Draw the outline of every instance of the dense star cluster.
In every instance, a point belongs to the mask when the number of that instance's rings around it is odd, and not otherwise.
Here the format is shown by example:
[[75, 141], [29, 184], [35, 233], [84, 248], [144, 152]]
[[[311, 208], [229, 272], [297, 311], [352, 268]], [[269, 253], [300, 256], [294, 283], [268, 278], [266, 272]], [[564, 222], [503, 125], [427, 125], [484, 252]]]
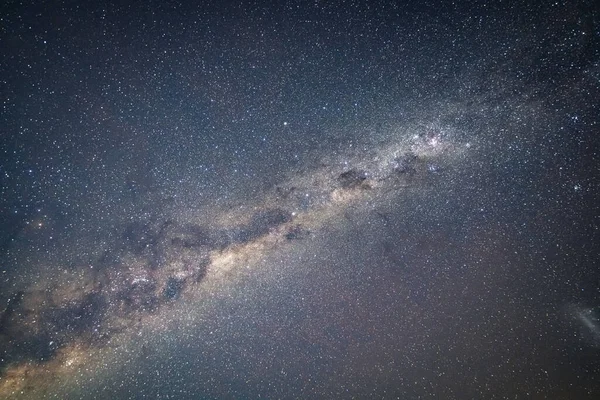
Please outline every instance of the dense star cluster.
[[202, 2], [150, 1], [146, 2], [25, 4], [10, 1], [0, 7], [0, 94], [0, 398], [504, 398], [598, 398], [600, 394], [600, 281], [598, 276], [600, 217], [600, 12], [592, 1], [470, 3], [431, 1], [409, 3], [363, 1]]

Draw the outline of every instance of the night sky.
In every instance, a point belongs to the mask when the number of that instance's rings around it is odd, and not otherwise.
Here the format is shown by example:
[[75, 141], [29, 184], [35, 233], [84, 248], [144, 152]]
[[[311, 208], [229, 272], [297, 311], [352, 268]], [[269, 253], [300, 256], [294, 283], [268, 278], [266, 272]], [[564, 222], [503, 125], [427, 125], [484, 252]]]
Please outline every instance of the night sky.
[[145, 1], [1, 2], [0, 19], [0, 399], [192, 399], [323, 398], [472, 399], [599, 399], [600, 393], [600, 9], [595, 1], [385, 2], [365, 1], [183, 2]]

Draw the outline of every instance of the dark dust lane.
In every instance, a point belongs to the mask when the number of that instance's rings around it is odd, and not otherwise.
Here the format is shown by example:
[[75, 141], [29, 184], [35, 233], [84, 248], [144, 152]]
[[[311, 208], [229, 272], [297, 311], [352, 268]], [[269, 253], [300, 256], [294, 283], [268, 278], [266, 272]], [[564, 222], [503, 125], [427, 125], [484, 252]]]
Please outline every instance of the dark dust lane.
[[[114, 342], [126, 341], [145, 325], [158, 325], [172, 313], [182, 314], [179, 303], [183, 301], [203, 301], [197, 296], [212, 286], [226, 285], [215, 291], [226, 290], [228, 279], [235, 281], [238, 271], [252, 267], [269, 252], [283, 251], [290, 242], [308, 239], [339, 218], [352, 203], [361, 206], [361, 202], [387, 192], [427, 186], [429, 181], [441, 178], [429, 167], [434, 163], [448, 166], [460, 159], [470, 147], [455, 140], [451, 129], [437, 129], [434, 133], [415, 126], [415, 133], [406, 137], [405, 133], [375, 152], [376, 161], [355, 159], [347, 154], [333, 166], [323, 165], [306, 176], [295, 176], [291, 182], [284, 182], [265, 194], [261, 204], [249, 205], [217, 215], [215, 210], [209, 223], [153, 219], [128, 222], [97, 260], [84, 270], [65, 271], [64, 277], [54, 279], [48, 287], [16, 292], [8, 301], [2, 316], [3, 365], [5, 370], [4, 391], [32, 390], [33, 382], [54, 379], [72, 373], [72, 367], [87, 368], [90, 355], [112, 351], [120, 346]], [[321, 199], [307, 205], [307, 196]], [[152, 328], [168, 331], [170, 326]]]

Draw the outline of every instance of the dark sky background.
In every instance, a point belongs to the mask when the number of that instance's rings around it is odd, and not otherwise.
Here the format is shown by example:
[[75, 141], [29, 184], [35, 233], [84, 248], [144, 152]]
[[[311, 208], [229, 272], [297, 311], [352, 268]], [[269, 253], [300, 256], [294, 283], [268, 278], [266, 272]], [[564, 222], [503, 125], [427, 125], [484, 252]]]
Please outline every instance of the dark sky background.
[[370, 2], [350, 1], [214, 2], [132, 1], [3, 3], [0, 9], [0, 398], [450, 398], [596, 399], [600, 397], [600, 191], [600, 10], [593, 0], [549, 2]]

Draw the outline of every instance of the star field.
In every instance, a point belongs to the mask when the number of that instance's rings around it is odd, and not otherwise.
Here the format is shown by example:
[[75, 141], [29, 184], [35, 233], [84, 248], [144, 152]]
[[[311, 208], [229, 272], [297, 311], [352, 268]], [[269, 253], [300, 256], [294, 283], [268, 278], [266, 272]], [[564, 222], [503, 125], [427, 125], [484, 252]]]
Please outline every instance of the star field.
[[600, 392], [600, 282], [598, 275], [600, 155], [600, 11], [591, 0], [551, 2], [460, 3], [429, 1], [406, 5], [390, 2], [328, 1], [242, 2], [144, 2], [24, 4], [10, 1], [0, 7], [0, 94], [0, 398], [449, 398], [562, 398], [595, 399]]

